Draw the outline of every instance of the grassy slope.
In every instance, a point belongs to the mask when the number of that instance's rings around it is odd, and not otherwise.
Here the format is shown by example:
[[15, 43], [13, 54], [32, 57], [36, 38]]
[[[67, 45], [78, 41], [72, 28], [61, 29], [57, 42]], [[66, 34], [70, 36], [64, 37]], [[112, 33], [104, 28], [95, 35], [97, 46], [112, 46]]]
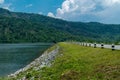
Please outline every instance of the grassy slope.
[[120, 80], [120, 76], [119, 78], [120, 72], [120, 51], [112, 51], [109, 49], [102, 49], [98, 48], [84, 47], [77, 45], [73, 44], [61, 43], [60, 45], [61, 47], [60, 54], [64, 54], [63, 55], [58, 57], [55, 61], [53, 66], [49, 68], [44, 68], [41, 73], [42, 73], [42, 79], [45, 80], [77, 80], [108, 80], [106, 79], [115, 80]]
[[[27, 71], [27, 75], [26, 72], [20, 75], [22, 75], [27, 76], [29, 80], [32, 76], [34, 76], [36, 80], [39, 80], [41, 78], [40, 80], [115, 80], [120, 80], [120, 51], [113, 51], [109, 49], [104, 49], [88, 47], [85, 47], [74, 44], [66, 43], [59, 43], [60, 47], [61, 47], [60, 50], [59, 54], [60, 54], [53, 63], [54, 64], [50, 67], [46, 67], [41, 70], [36, 70], [38, 71], [32, 70], [33, 69]], [[19, 77], [21, 76], [17, 76]]]

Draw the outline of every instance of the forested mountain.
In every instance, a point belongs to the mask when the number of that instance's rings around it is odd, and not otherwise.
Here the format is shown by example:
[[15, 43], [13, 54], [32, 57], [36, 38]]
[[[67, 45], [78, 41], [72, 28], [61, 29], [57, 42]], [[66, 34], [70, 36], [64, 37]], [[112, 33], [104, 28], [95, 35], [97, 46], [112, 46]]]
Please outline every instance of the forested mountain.
[[37, 14], [32, 14], [16, 12], [11, 12], [7, 10], [0, 8], [0, 41], [1, 43], [5, 43], [10, 42], [8, 43], [21, 42], [44, 42], [61, 41], [69, 40], [86, 41], [90, 41], [107, 42], [118, 42], [120, 39], [120, 25], [115, 25], [109, 24], [111, 25], [105, 24], [104, 24], [93, 22], [88, 23], [78, 22], [70, 22], [58, 19], [56, 19], [41, 15]]

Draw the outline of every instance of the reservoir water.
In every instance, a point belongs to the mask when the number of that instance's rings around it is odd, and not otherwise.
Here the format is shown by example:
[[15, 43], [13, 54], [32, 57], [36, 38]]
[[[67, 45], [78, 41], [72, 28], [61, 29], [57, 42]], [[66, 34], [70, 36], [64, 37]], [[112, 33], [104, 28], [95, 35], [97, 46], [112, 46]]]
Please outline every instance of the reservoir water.
[[47, 43], [27, 43], [25, 44], [0, 44], [0, 76], [5, 76], [11, 73], [13, 73], [21, 68], [25, 67], [25, 66], [31, 62], [36, 58], [40, 56], [43, 52], [44, 51], [53, 44]]

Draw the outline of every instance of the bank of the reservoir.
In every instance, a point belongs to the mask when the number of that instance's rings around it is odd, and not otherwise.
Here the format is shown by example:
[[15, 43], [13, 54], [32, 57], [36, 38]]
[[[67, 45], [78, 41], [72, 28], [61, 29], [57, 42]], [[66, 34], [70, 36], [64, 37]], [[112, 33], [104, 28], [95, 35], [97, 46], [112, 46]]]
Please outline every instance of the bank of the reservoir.
[[[32, 72], [34, 69], [36, 71], [42, 68], [47, 66], [47, 67], [51, 66], [51, 63], [55, 58], [59, 50], [59, 46], [56, 45], [52, 47], [47, 50], [39, 57], [32, 62], [30, 64], [23, 68], [19, 70], [12, 74], [8, 75], [8, 78], [12, 79], [16, 79], [20, 77], [22, 80], [24, 80], [28, 77], [24, 75], [25, 72], [31, 70], [32, 68]], [[28, 74], [29, 76], [29, 73]]]
[[75, 44], [63, 42], [56, 44], [60, 47], [55, 47], [55, 46], [50, 49], [37, 59], [28, 66], [30, 68], [23, 69], [23, 72], [20, 72], [19, 74], [15, 74], [11, 75], [15, 78], [8, 78], [11, 80], [48, 80], [120, 80], [120, 52], [119, 50], [115, 50], [113, 51], [110, 49], [93, 48], [93, 47], [80, 46], [79, 44]]

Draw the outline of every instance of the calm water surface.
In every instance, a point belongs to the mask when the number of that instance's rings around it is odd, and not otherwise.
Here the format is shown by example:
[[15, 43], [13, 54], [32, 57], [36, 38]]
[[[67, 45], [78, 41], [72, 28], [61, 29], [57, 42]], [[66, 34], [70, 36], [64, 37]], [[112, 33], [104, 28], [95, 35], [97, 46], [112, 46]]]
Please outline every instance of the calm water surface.
[[28, 43], [26, 44], [0, 44], [0, 76], [5, 76], [16, 71], [21, 68], [22, 68], [28, 64], [36, 58], [40, 56], [44, 50], [45, 50], [53, 44], [47, 43]]

